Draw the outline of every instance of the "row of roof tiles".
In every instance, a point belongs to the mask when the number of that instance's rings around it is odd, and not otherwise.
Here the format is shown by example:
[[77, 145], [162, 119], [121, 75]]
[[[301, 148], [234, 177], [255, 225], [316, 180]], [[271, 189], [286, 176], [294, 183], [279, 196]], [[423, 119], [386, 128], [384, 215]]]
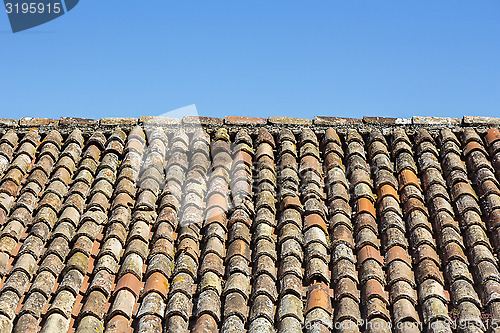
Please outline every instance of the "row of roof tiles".
[[152, 116], [142, 116], [138, 118], [101, 118], [100, 120], [69, 117], [63, 117], [59, 119], [55, 119], [24, 117], [18, 120], [14, 119], [6, 119], [0, 118], [0, 127], [45, 127], [49, 128], [54, 127], [93, 127], [100, 126], [104, 127], [121, 126], [129, 127], [137, 125], [154, 126], [173, 126], [182, 124], [187, 125], [199, 124], [210, 126], [230, 125], [241, 126], [259, 126], [268, 125], [305, 126], [309, 125], [326, 126], [378, 125], [383, 126], [409, 125], [430, 126], [435, 126], [439, 127], [448, 126], [496, 126], [500, 125], [500, 118], [476, 116], [465, 116], [461, 118], [416, 116], [409, 118], [372, 117], [366, 116], [361, 119], [337, 117], [317, 116], [312, 119], [285, 117], [279, 117], [259, 118], [250, 117], [228, 116], [224, 118], [204, 117], [187, 116], [182, 119]]
[[399, 127], [386, 137], [376, 130], [363, 137], [356, 129], [339, 136], [331, 127], [320, 135], [305, 126], [298, 136], [285, 128], [275, 137], [263, 128], [253, 138], [243, 128], [232, 139], [223, 127], [210, 136], [200, 129], [188, 136], [182, 129], [169, 136], [159, 127], [146, 136], [142, 128], [136, 126], [127, 133], [117, 128], [109, 137], [98, 131], [86, 139], [78, 128], [66, 137], [54, 130], [42, 136], [34, 128], [21, 136], [10, 130], [0, 138], [0, 327], [2, 332], [123, 332], [133, 330], [140, 332], [276, 332], [358, 332], [420, 332], [424, 323], [426, 332], [456, 331], [450, 320], [458, 318], [462, 332], [485, 332], [483, 313], [500, 320], [500, 275], [498, 265], [500, 246], [500, 131], [491, 129], [482, 137], [473, 128], [465, 128], [459, 138], [447, 127], [435, 138], [422, 128], [410, 137]]

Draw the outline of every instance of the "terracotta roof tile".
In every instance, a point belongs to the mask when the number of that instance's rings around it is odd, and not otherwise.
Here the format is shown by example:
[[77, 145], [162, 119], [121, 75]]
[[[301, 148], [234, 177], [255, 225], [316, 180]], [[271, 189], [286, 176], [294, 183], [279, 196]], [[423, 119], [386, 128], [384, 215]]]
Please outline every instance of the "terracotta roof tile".
[[334, 117], [330, 117], [316, 116], [314, 119], [314, 124], [317, 125], [346, 125], [357, 124], [361, 124], [363, 120], [361, 119], [348, 118]]
[[312, 125], [313, 121], [312, 119], [295, 118], [289, 117], [269, 117], [269, 123], [273, 124], [290, 125]]
[[225, 119], [225, 124], [234, 125], [262, 125], [267, 123], [267, 120], [263, 118], [244, 117], [232, 116], [226, 116]]

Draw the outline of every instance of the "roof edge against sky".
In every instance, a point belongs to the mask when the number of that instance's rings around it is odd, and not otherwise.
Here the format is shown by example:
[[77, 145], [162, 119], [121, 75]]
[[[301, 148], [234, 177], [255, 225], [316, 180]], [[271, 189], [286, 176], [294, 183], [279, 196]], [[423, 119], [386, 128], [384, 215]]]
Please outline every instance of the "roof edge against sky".
[[447, 127], [459, 132], [464, 127], [474, 127], [481, 133], [489, 127], [500, 126], [500, 117], [465, 116], [461, 118], [441, 117], [415, 116], [411, 118], [397, 118], [366, 116], [361, 119], [331, 116], [317, 116], [312, 119], [285, 117], [273, 117], [265, 118], [230, 116], [223, 118], [188, 116], [182, 118], [173, 118], [154, 116], [142, 116], [138, 118], [131, 118], [111, 117], [98, 119], [92, 119], [69, 117], [63, 117], [56, 119], [25, 117], [18, 119], [10, 119], [0, 118], [0, 131], [7, 129], [15, 129], [21, 131], [34, 127], [42, 132], [56, 128], [64, 132], [77, 127], [86, 132], [98, 128], [102, 130], [111, 129], [116, 127], [129, 128], [138, 125], [145, 127], [161, 126], [166, 128], [182, 125], [188, 128], [192, 125], [201, 125], [209, 130], [223, 126], [229, 129], [239, 129], [243, 127], [248, 129], [265, 127], [271, 130], [276, 130], [284, 127], [298, 130], [305, 126], [311, 126], [318, 130], [324, 128], [333, 127], [341, 133], [346, 129], [354, 128], [363, 133], [375, 129], [382, 129], [389, 130], [395, 127], [404, 127], [410, 134], [414, 130], [422, 127], [432, 131]]

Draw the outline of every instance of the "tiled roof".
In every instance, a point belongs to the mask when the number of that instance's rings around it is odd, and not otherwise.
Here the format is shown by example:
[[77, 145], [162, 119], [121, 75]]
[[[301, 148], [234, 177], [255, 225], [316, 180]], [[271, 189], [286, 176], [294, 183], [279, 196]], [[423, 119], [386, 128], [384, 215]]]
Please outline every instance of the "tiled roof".
[[27, 118], [0, 121], [0, 332], [252, 332], [257, 333], [280, 332], [484, 332], [493, 321], [500, 319], [500, 277], [497, 254], [500, 249], [500, 143], [500, 119], [483, 117], [394, 119], [370, 117], [362, 119], [317, 117], [313, 120], [290, 118], [169, 118], [143, 117], [91, 120], [68, 118], [57, 120]]

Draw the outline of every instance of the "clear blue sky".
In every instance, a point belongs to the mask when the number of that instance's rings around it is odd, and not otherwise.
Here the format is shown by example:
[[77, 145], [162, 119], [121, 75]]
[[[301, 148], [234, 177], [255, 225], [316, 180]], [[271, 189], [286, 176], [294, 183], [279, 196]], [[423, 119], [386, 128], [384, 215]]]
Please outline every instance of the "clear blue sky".
[[2, 68], [0, 117], [17, 118], [24, 116], [48, 117], [73, 116], [96, 118], [111, 116], [134, 117], [159, 114], [194, 103], [200, 115], [222, 117], [226, 115], [291, 116], [311, 118], [315, 115], [358, 117], [365, 115], [409, 117], [413, 115], [449, 116], [475, 115], [500, 116], [500, 0], [408, 1], [361, 0], [299, 1], [286, 0], [254, 1], [83, 0], [71, 12], [51, 22], [28, 31], [11, 34], [6, 12], [0, 13], [0, 63]]

